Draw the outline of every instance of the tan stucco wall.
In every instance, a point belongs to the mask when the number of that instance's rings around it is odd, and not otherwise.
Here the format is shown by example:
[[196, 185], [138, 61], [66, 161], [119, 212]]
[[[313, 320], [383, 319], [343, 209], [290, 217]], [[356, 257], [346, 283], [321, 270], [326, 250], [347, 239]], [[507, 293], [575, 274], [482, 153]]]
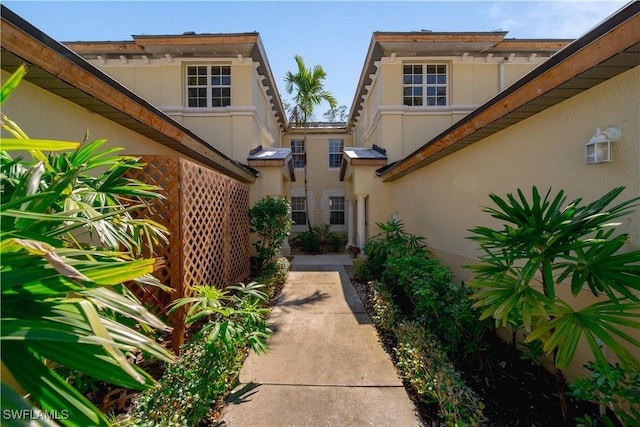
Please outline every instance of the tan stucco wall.
[[[381, 59], [359, 118], [356, 124], [354, 141], [357, 146], [370, 146], [375, 144], [388, 150], [389, 161], [400, 160], [455, 123], [500, 91], [500, 62], [504, 70], [503, 83], [505, 88], [544, 61], [545, 57], [537, 57], [529, 61], [528, 57], [516, 56], [510, 61], [500, 57], [494, 57], [488, 61], [483, 57], [468, 56], [463, 60], [460, 56], [450, 57], [429, 58], [425, 57], [407, 58], [397, 57], [393, 59], [386, 57]], [[406, 107], [402, 105], [402, 67], [404, 63], [434, 63], [447, 64], [449, 71], [449, 104], [445, 107]]]
[[[457, 273], [457, 280], [470, 280], [470, 274], [459, 266], [472, 262], [477, 253], [475, 243], [465, 239], [469, 234], [467, 230], [477, 225], [498, 225], [488, 215], [481, 212], [481, 207], [490, 205], [489, 193], [503, 195], [521, 188], [529, 195], [533, 184], [544, 192], [551, 186], [554, 193], [561, 189], [565, 190], [568, 200], [580, 197], [586, 202], [593, 201], [613, 188], [622, 185], [627, 187], [620, 200], [640, 196], [640, 66], [538, 114], [495, 135], [444, 158], [396, 181], [381, 185], [389, 188], [386, 217], [397, 211], [409, 232], [424, 236], [440, 258]], [[619, 126], [623, 131], [622, 139], [614, 144], [612, 164], [584, 165], [584, 145], [599, 127], [604, 128], [611, 125]], [[635, 250], [640, 249], [640, 210], [624, 219], [618, 231], [630, 234], [630, 242], [622, 249]], [[582, 365], [588, 352], [583, 352], [576, 360], [575, 366]]]
[[[149, 65], [138, 59], [131, 59], [126, 65], [118, 59], [110, 59], [104, 64], [96, 60], [90, 61], [97, 67], [128, 88], [139, 95], [183, 125], [226, 155], [237, 161], [245, 163], [250, 150], [260, 145], [267, 146], [281, 146], [281, 131], [262, 82], [264, 78], [258, 74], [255, 64], [250, 58], [215, 60], [204, 58], [197, 60], [178, 58], [173, 58], [170, 63], [165, 59], [149, 59]], [[218, 64], [231, 66], [231, 107], [203, 109], [185, 108], [185, 75], [186, 65]]]
[[[307, 174], [308, 190], [312, 198], [309, 202], [310, 210], [310, 217], [312, 225], [321, 225], [328, 221], [328, 210], [327, 201], [329, 196], [345, 196], [345, 184], [339, 180], [340, 168], [329, 168], [329, 139], [343, 139], [345, 147], [352, 146], [353, 141], [350, 135], [333, 131], [308, 133], [306, 146], [307, 154]], [[295, 168], [296, 181], [290, 184], [291, 195], [304, 196], [304, 168]], [[286, 135], [283, 141], [284, 146], [290, 147], [292, 140], [304, 140], [304, 135], [300, 133]], [[305, 231], [307, 226], [294, 226], [294, 232]], [[346, 231], [346, 226], [333, 227], [334, 231]]]
[[[128, 129], [121, 126], [25, 81], [23, 81], [10, 98], [2, 107], [3, 113], [18, 124], [29, 137], [35, 139], [42, 138], [75, 141], [82, 141], [86, 132], [89, 131], [89, 140], [108, 138], [107, 147], [124, 147], [127, 154], [178, 154], [177, 152]], [[2, 82], [10, 75], [2, 70]]]
[[267, 196], [280, 197], [288, 196], [285, 186], [285, 178], [283, 176], [283, 167], [255, 167], [260, 172], [260, 176], [256, 180], [250, 187], [250, 204], [251, 206], [261, 199]]

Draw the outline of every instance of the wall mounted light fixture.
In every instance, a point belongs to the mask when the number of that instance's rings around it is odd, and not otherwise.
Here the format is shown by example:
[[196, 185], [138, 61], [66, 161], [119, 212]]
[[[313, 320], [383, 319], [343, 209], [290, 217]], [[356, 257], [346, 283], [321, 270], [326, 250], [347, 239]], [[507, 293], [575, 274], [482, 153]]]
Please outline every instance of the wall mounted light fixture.
[[620, 128], [616, 126], [612, 126], [603, 130], [597, 128], [596, 132], [589, 141], [585, 145], [585, 164], [595, 164], [608, 162], [612, 162], [611, 147], [611, 143], [616, 142], [620, 139], [622, 132]]

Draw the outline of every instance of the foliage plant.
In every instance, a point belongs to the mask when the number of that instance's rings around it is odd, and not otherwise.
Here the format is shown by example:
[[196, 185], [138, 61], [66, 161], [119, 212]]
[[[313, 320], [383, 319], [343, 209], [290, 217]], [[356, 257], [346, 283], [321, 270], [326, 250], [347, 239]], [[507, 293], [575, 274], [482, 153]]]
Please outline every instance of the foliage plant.
[[267, 302], [271, 303], [277, 297], [280, 290], [284, 284], [288, 276], [290, 269], [290, 263], [286, 257], [278, 257], [270, 266], [264, 269], [254, 278], [256, 282], [265, 284], [264, 294], [265, 292]]
[[476, 426], [483, 425], [486, 421], [483, 414], [484, 405], [474, 391], [464, 384], [461, 375], [450, 362], [445, 352], [440, 346], [438, 340], [433, 338], [430, 333], [417, 323], [402, 323], [398, 328], [396, 334], [398, 342], [396, 349], [398, 364], [406, 379], [425, 403], [438, 402], [439, 415], [446, 424], [452, 426]]
[[250, 231], [257, 234], [258, 238], [253, 244], [256, 251], [258, 261], [257, 270], [265, 268], [272, 262], [278, 253], [284, 240], [287, 239], [291, 229], [292, 221], [290, 218], [290, 206], [288, 198], [276, 199], [268, 196], [258, 201], [251, 207], [249, 212], [250, 220]]
[[202, 325], [181, 349], [181, 355], [177, 363], [168, 366], [158, 386], [142, 394], [127, 425], [146, 426], [192, 426], [204, 422], [210, 414], [214, 402], [223, 398], [227, 391], [234, 387], [248, 346], [258, 353], [266, 351], [265, 341], [271, 332], [266, 325], [268, 311], [264, 306], [266, 295], [263, 291], [266, 286], [253, 282], [246, 284], [242, 283], [222, 289], [209, 285], [195, 286], [193, 297], [187, 297], [176, 300], [170, 311], [187, 306], [186, 323], [194, 325]]
[[293, 242], [299, 245], [305, 252], [312, 253], [323, 253], [327, 252], [332, 253], [341, 252], [347, 241], [347, 236], [343, 233], [337, 233], [330, 230], [330, 224], [324, 224], [322, 225], [316, 225], [312, 227], [313, 232], [304, 231], [300, 233], [293, 238]]
[[405, 231], [404, 223], [398, 220], [392, 220], [385, 223], [377, 223], [380, 232], [365, 243], [364, 251], [367, 257], [367, 268], [369, 272], [370, 278], [379, 280], [382, 276], [386, 268], [387, 260], [398, 256], [414, 254], [419, 255], [427, 255], [426, 244], [424, 237], [413, 235]]
[[392, 294], [388, 287], [384, 283], [377, 281], [369, 282], [370, 299], [372, 307], [372, 319], [379, 329], [386, 333], [394, 333], [398, 325], [404, 318], [394, 301]]
[[[552, 196], [550, 189], [543, 197], [535, 186], [529, 199], [520, 190], [503, 198], [493, 194], [489, 196], [496, 206], [482, 209], [503, 224], [497, 228], [479, 226], [472, 229], [470, 239], [478, 242], [482, 251], [479, 264], [468, 266], [476, 276], [471, 284], [475, 289], [475, 306], [483, 312], [481, 318], [493, 318], [497, 326], [511, 326], [525, 329], [527, 341], [541, 340], [544, 352], [552, 357], [560, 390], [564, 389], [564, 376], [562, 372], [571, 362], [581, 339], [585, 339], [597, 363], [608, 363], [602, 348], [603, 344], [618, 357], [624, 366], [637, 370], [640, 365], [638, 361], [622, 342], [640, 347], [640, 341], [628, 333], [623, 328], [640, 329], [640, 305], [637, 293], [640, 289], [640, 251], [620, 252], [630, 236], [623, 234], [614, 235], [617, 219], [629, 214], [640, 197], [614, 204], [624, 187], [616, 188], [591, 203], [583, 204], [580, 198], [567, 203], [563, 190]], [[585, 289], [600, 299], [584, 308], [576, 309], [571, 304], [571, 297], [575, 297]], [[570, 297], [560, 296], [557, 289], [563, 285], [570, 291]]]
[[188, 325], [204, 319], [211, 319], [195, 334], [194, 339], [203, 339], [209, 346], [215, 341], [219, 341], [230, 350], [238, 339], [246, 343], [257, 353], [264, 352], [266, 348], [265, 341], [269, 336], [271, 332], [266, 326], [267, 309], [260, 305], [266, 300], [266, 295], [263, 291], [264, 285], [253, 282], [246, 284], [242, 283], [222, 289], [211, 285], [201, 285], [193, 287], [194, 296], [179, 298], [171, 304], [168, 315], [184, 306], [188, 306], [185, 322]]
[[322, 102], [327, 102], [332, 110], [337, 106], [337, 101], [333, 95], [324, 88], [324, 81], [326, 77], [326, 73], [321, 65], [317, 65], [312, 68], [308, 68], [301, 56], [295, 54], [294, 58], [297, 66], [297, 72], [288, 71], [285, 76], [286, 90], [288, 94], [294, 94], [293, 102], [295, 102], [290, 119], [295, 125], [303, 127], [303, 138], [305, 150], [304, 169], [304, 184], [306, 213], [308, 229], [309, 233], [313, 234], [313, 231], [309, 216], [308, 189], [308, 169], [306, 156], [307, 144], [307, 123], [313, 116], [314, 109], [322, 104]]
[[591, 362], [586, 366], [592, 373], [587, 377], [579, 379], [569, 386], [571, 390], [570, 394], [575, 398], [607, 406], [625, 426], [635, 426], [640, 425], [640, 371], [628, 370], [618, 364], [603, 364]]
[[412, 319], [417, 321], [439, 340], [442, 346], [453, 360], [465, 357], [470, 353], [480, 350], [482, 337], [487, 328], [486, 322], [478, 322], [479, 313], [472, 307], [471, 294], [471, 289], [463, 284], [456, 284], [452, 283], [453, 274], [450, 269], [442, 265], [439, 260], [430, 258], [424, 253], [420, 254], [391, 257], [387, 262], [387, 268], [383, 275], [383, 280], [389, 285], [404, 293], [413, 303]]
[[369, 283], [370, 299], [372, 307], [372, 320], [381, 332], [392, 335], [396, 342], [395, 350], [397, 367], [402, 371], [404, 377], [425, 404], [438, 404], [439, 415], [447, 425], [483, 425], [485, 419], [483, 413], [484, 406], [477, 396], [464, 382], [435, 337], [417, 321], [410, 321], [403, 315], [395, 302], [389, 287], [381, 282], [375, 281]]
[[[130, 211], [144, 206], [144, 200], [158, 197], [158, 188], [124, 177], [128, 170], [143, 167], [135, 157], [113, 155], [119, 149], [102, 149], [104, 139], [83, 144], [68, 142], [29, 139], [16, 123], [2, 114], [2, 127], [12, 137], [2, 138], [1, 167], [1, 301], [2, 409], [42, 411], [46, 414], [58, 414], [58, 422], [64, 425], [108, 426], [108, 420], [81, 394], [53, 370], [58, 366], [127, 388], [140, 389], [153, 387], [154, 379], [129, 361], [126, 353], [141, 350], [146, 354], [168, 362], [173, 361], [173, 355], [146, 335], [139, 332], [140, 327], [168, 330], [166, 325], [144, 308], [122, 284], [131, 281], [160, 286], [150, 275], [161, 263], [159, 259], [139, 259], [143, 245], [153, 246], [163, 235], [163, 228], [151, 221], [132, 219]], [[16, 87], [26, 71], [23, 66], [2, 85], [2, 103]], [[9, 151], [18, 151], [31, 155], [29, 160], [12, 157]]]

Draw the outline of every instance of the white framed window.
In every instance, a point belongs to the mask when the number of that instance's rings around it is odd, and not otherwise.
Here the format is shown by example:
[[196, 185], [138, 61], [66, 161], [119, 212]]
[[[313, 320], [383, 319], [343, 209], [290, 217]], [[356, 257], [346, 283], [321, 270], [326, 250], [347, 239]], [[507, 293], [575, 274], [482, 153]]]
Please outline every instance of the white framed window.
[[447, 87], [448, 77], [446, 64], [403, 64], [403, 105], [410, 106], [444, 106], [448, 105], [448, 91]]
[[231, 105], [231, 67], [218, 65], [191, 65], [186, 67], [186, 84], [187, 106], [191, 108], [200, 108], [225, 107]]
[[295, 168], [304, 168], [306, 163], [306, 154], [304, 140], [292, 140], [291, 145], [293, 164]]
[[307, 225], [306, 217], [305, 202], [305, 197], [291, 197], [291, 217], [295, 225]]
[[329, 196], [329, 224], [334, 225], [345, 225], [345, 196]]
[[329, 168], [338, 168], [341, 166], [343, 147], [344, 149], [344, 140], [340, 139], [329, 139]]

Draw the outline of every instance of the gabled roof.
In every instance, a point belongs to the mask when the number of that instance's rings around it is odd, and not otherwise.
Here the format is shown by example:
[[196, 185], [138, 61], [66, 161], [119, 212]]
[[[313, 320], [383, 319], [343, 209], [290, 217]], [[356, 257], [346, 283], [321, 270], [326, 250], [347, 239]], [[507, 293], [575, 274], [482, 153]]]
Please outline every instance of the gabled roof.
[[502, 92], [406, 157], [390, 167], [378, 171], [378, 175], [385, 181], [393, 181], [397, 179], [504, 129], [622, 73], [640, 65], [640, 2], [635, 1], [629, 4], [533, 70]]
[[181, 35], [132, 35], [133, 41], [84, 41], [64, 42], [63, 44], [84, 58], [105, 60], [111, 58], [118, 58], [122, 55], [131, 58], [161, 58], [170, 60], [175, 57], [190, 58], [235, 58], [248, 57], [258, 64], [257, 71], [260, 75], [265, 77], [264, 83], [267, 93], [271, 98], [271, 105], [282, 129], [286, 128], [286, 117], [281, 100], [260, 36], [258, 32], [217, 34], [188, 32]]
[[26, 63], [29, 69], [25, 80], [159, 143], [175, 150], [227, 175], [244, 182], [254, 182], [256, 177], [254, 170], [229, 158], [192, 132], [67, 48], [54, 40], [18, 16], [1, 4], [1, 68], [11, 73], [21, 64]]
[[500, 31], [492, 32], [442, 32], [421, 31], [417, 32], [374, 32], [371, 41], [352, 104], [346, 131], [351, 131], [363, 106], [364, 98], [372, 81], [371, 76], [376, 73], [377, 63], [382, 57], [394, 55], [398, 57], [423, 57], [469, 55], [503, 55], [507, 53], [517, 53], [521, 55], [545, 55], [550, 56], [571, 42], [567, 39], [505, 39], [507, 32]]

